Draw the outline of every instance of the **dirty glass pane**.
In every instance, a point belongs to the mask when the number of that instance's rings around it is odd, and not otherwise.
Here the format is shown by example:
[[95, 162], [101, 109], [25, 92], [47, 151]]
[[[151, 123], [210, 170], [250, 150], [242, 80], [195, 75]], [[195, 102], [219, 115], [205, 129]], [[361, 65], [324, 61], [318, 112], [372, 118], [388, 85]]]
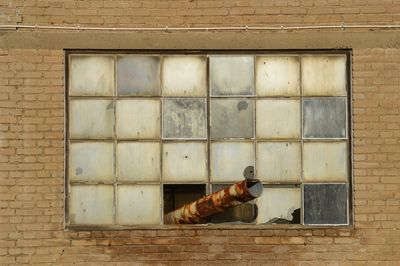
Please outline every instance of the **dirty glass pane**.
[[206, 138], [207, 134], [206, 125], [207, 121], [206, 116], [206, 104], [205, 99], [164, 99], [163, 104], [163, 138]]
[[256, 124], [257, 130], [257, 138], [300, 138], [301, 113], [300, 100], [286, 100], [264, 99], [261, 100], [257, 100], [256, 104], [257, 120]]
[[309, 56], [303, 56], [301, 60], [302, 68], [302, 77], [303, 95], [308, 96], [346, 96], [346, 56], [344, 55], [321, 56], [311, 55]]
[[160, 185], [119, 185], [117, 191], [117, 196], [118, 200], [117, 207], [117, 223], [125, 225], [142, 224], [160, 224]]
[[162, 171], [163, 175], [163, 181], [177, 181], [181, 182], [196, 181], [206, 181], [207, 173], [206, 160], [207, 150], [206, 143], [182, 142], [178, 143], [163, 143], [163, 167]]
[[70, 57], [69, 78], [69, 95], [74, 96], [112, 96], [114, 93], [114, 64], [112, 56], [102, 56], [74, 55]]
[[268, 182], [296, 182], [300, 181], [301, 163], [300, 143], [296, 142], [259, 142], [257, 148], [257, 179]]
[[117, 120], [116, 132], [118, 138], [147, 139], [160, 137], [160, 100], [142, 99], [125, 99], [123, 100], [118, 100], [116, 104]]
[[91, 224], [102, 225], [113, 224], [113, 185], [78, 185], [76, 186], [71, 186], [69, 196], [69, 218], [70, 224]]
[[206, 83], [206, 58], [202, 56], [165, 56], [163, 64], [163, 96], [207, 96]]
[[211, 99], [211, 138], [254, 138], [254, 123], [253, 104], [253, 100], [243, 99]]
[[239, 181], [244, 179], [243, 173], [245, 168], [249, 166], [254, 166], [254, 147], [253, 142], [215, 142], [211, 144], [211, 180], [215, 182], [224, 181]]
[[300, 64], [298, 56], [266, 56], [264, 57], [257, 57], [256, 62], [256, 91], [258, 96], [298, 96], [300, 93]]
[[300, 224], [301, 193], [300, 188], [292, 187], [265, 187], [263, 193], [257, 200], [258, 211], [257, 224]]
[[118, 95], [160, 95], [160, 58], [157, 56], [119, 56], [117, 63], [117, 83]]
[[118, 146], [118, 180], [133, 181], [157, 181], [160, 179], [161, 145], [159, 142], [119, 142], [117, 148]]
[[254, 95], [254, 58], [251, 56], [210, 56], [210, 91], [212, 96], [218, 96], [223, 95], [227, 96], [232, 95]]
[[[227, 209], [223, 212], [212, 216], [210, 222], [213, 223], [220, 223], [241, 224], [252, 223], [257, 217], [257, 207], [254, 201], [252, 201]], [[232, 185], [232, 183], [228, 184], [212, 184], [212, 193], [226, 188]]]
[[113, 102], [110, 100], [71, 100], [69, 108], [69, 131], [71, 139], [91, 139], [110, 138], [113, 136], [114, 118], [114, 111]]
[[304, 137], [309, 138], [342, 138], [346, 137], [346, 99], [342, 98], [319, 98], [317, 99], [304, 99], [303, 105], [304, 115], [303, 125]]
[[114, 178], [114, 147], [112, 142], [81, 142], [79, 143], [71, 143], [69, 146], [69, 181], [112, 181]]
[[348, 209], [347, 211], [348, 189], [347, 184], [304, 184], [304, 224], [348, 224]]
[[348, 159], [347, 142], [321, 142], [317, 143], [311, 142], [309, 143], [304, 143], [303, 152], [303, 172], [305, 181], [347, 181], [348, 175]]

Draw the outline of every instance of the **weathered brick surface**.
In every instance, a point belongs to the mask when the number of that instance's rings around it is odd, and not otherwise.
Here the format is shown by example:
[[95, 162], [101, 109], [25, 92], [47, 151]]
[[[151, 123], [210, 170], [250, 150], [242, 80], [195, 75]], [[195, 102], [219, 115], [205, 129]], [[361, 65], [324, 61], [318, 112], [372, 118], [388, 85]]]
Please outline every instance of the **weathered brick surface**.
[[[238, 264], [264, 265], [269, 263], [284, 264], [316, 265], [332, 263], [364, 265], [398, 265], [400, 259], [400, 50], [396, 48], [353, 49], [353, 95], [355, 220], [353, 229], [230, 230], [212, 229], [105, 231], [88, 231], [72, 232], [63, 230], [64, 126], [64, 95], [63, 50], [0, 49], [0, 264], [95, 264], [169, 264], [173, 265]], [[212, 26], [346, 23], [400, 23], [400, 2], [396, 0], [368, 1], [311, 0], [295, 1], [104, 1], [18, 0], [12, 1], [0, 0], [0, 23], [77, 24], [115, 26]]]

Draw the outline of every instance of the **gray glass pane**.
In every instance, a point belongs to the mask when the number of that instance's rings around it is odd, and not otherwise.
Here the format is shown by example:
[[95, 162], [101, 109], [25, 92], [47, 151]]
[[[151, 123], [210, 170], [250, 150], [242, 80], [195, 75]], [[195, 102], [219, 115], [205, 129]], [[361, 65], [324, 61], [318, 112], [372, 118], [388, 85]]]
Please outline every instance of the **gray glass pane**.
[[122, 56], [118, 57], [117, 70], [117, 81], [118, 95], [159, 95], [160, 89], [160, 58], [156, 56]]
[[348, 224], [347, 212], [348, 188], [346, 184], [333, 184], [313, 185], [304, 185], [304, 224]]
[[300, 188], [276, 187], [265, 187], [263, 193], [257, 200], [258, 212], [257, 223], [261, 224], [268, 223], [266, 224], [283, 223], [300, 223], [299, 211], [301, 207], [301, 192]]
[[114, 120], [114, 108], [112, 100], [70, 100], [69, 113], [70, 114], [69, 121], [69, 126], [70, 138], [77, 139], [92, 139], [109, 138], [113, 136]]
[[207, 138], [206, 129], [206, 105], [204, 99], [164, 99], [163, 104], [163, 138]]
[[69, 94], [75, 96], [112, 96], [114, 92], [114, 62], [112, 56], [74, 55], [70, 57], [69, 80]]
[[211, 95], [254, 95], [254, 58], [250, 56], [210, 56], [210, 85]]
[[304, 99], [303, 110], [304, 108], [304, 116], [303, 125], [304, 137], [309, 138], [342, 138], [346, 137], [346, 99], [340, 98], [321, 98], [317, 99]]
[[71, 224], [96, 224], [98, 225], [113, 224], [113, 191], [114, 189], [112, 185], [81, 185], [77, 186], [72, 186], [69, 195], [69, 218]]
[[254, 138], [254, 122], [253, 101], [245, 99], [212, 99], [211, 102], [211, 138]]
[[117, 220], [118, 224], [124, 224], [128, 225], [137, 224], [160, 224], [160, 185], [119, 185], [117, 192], [118, 201], [117, 206]]

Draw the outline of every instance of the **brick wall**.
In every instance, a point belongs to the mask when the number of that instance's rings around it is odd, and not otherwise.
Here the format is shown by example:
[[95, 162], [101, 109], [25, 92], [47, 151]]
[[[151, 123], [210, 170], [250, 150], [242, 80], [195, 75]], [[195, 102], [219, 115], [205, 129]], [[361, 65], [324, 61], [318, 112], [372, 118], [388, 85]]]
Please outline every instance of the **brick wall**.
[[[393, 47], [353, 48], [353, 61], [354, 193], [354, 228], [328, 229], [197, 229], [102, 231], [67, 231], [63, 230], [64, 134], [64, 53], [62, 49], [31, 49], [28, 42], [25, 49], [13, 49], [3, 43], [0, 54], [0, 264], [18, 264], [109, 263], [134, 263], [196, 264], [265, 264], [269, 263], [306, 265], [323, 263], [360, 264], [398, 264], [400, 260], [400, 51], [398, 43]], [[300, 1], [77, 1], [2, 0], [0, 4], [0, 22], [30, 24], [70, 24], [116, 26], [206, 26], [305, 24], [354, 23], [400, 23], [400, 0], [371, 1], [308, 0]]]

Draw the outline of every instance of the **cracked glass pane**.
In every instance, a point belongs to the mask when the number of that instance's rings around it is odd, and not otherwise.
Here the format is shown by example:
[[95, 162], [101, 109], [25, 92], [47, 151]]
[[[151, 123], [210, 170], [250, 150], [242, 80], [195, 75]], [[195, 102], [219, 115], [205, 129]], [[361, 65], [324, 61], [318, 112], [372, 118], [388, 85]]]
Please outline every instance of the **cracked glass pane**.
[[157, 181], [160, 179], [161, 143], [157, 142], [119, 142], [117, 148], [118, 146], [118, 180], [135, 181]]
[[342, 98], [320, 98], [318, 99], [304, 99], [303, 106], [304, 113], [303, 130], [304, 137], [309, 138], [346, 138], [346, 99]]
[[207, 177], [207, 161], [206, 157], [207, 153], [207, 147], [206, 143], [194, 142], [182, 142], [176, 143], [163, 143], [163, 167], [162, 171], [163, 175], [163, 181], [177, 181], [181, 182], [196, 181], [206, 181]]
[[157, 56], [119, 56], [117, 63], [117, 81], [118, 95], [148, 95], [152, 96], [160, 94], [160, 58]]
[[114, 111], [113, 102], [110, 100], [71, 100], [69, 108], [69, 133], [71, 139], [93, 139], [110, 138], [113, 136], [114, 120]]
[[144, 99], [124, 99], [122, 100], [118, 100], [116, 104], [117, 119], [116, 124], [116, 131], [118, 138], [127, 139], [127, 138], [136, 139], [145, 139], [160, 138], [160, 100]]
[[347, 142], [310, 142], [303, 144], [303, 173], [305, 181], [318, 181], [322, 182], [329, 181], [347, 181], [348, 177], [348, 157]]
[[300, 182], [301, 160], [300, 143], [296, 142], [259, 142], [257, 149], [257, 179], [267, 182]]
[[74, 96], [112, 96], [114, 93], [114, 61], [112, 56], [100, 56], [78, 55], [74, 55], [70, 57], [69, 76], [69, 95]]
[[347, 184], [304, 184], [304, 224], [348, 224], [348, 188]]
[[301, 60], [302, 68], [302, 78], [303, 96], [346, 96], [347, 93], [346, 88], [346, 55], [341, 55], [319, 56], [313, 55], [311, 56], [303, 56]]
[[117, 191], [118, 204], [117, 205], [117, 223], [125, 225], [144, 224], [160, 224], [160, 210], [161, 206], [160, 201], [160, 185], [119, 185]]
[[264, 99], [256, 101], [257, 125], [257, 138], [300, 138], [301, 114], [300, 100], [286, 100]]
[[257, 57], [256, 62], [256, 90], [258, 96], [298, 96], [300, 93], [300, 61], [298, 56], [266, 56], [264, 57]]
[[294, 187], [264, 187], [263, 193], [257, 200], [258, 211], [257, 224], [300, 224], [301, 193], [301, 189]]
[[254, 58], [251, 56], [210, 56], [210, 91], [212, 96], [216, 96], [249, 95], [254, 95]]
[[78, 185], [74, 186], [71, 186], [69, 196], [69, 218], [70, 224], [85, 224], [106, 225], [113, 224], [113, 186], [111, 185]]
[[78, 143], [71, 143], [69, 147], [69, 177], [70, 181], [110, 181], [114, 180], [114, 147], [112, 142], [80, 142]]
[[241, 99], [211, 99], [211, 137], [215, 139], [216, 138], [254, 138], [254, 123], [253, 100]]
[[207, 96], [206, 83], [206, 76], [207, 78], [206, 69], [207, 69], [206, 62], [206, 57], [202, 56], [165, 56], [163, 64], [163, 96]]
[[207, 132], [206, 125], [207, 121], [206, 114], [206, 104], [205, 99], [163, 99], [163, 138], [198, 138], [203, 139], [207, 137]]
[[254, 147], [253, 142], [215, 142], [211, 144], [211, 180], [215, 182], [224, 181], [239, 181], [244, 179], [243, 173], [246, 167], [250, 166], [254, 166]]

